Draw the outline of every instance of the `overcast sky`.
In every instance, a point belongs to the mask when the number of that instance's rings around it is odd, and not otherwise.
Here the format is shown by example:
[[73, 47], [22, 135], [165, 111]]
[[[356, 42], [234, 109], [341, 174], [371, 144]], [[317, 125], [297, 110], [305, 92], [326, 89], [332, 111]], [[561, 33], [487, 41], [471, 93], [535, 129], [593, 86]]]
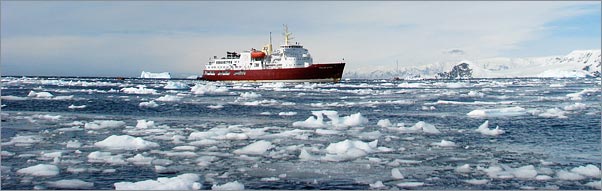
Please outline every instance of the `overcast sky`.
[[205, 63], [214, 55], [223, 56], [226, 51], [243, 51], [252, 48], [260, 48], [268, 42], [268, 33], [272, 32], [275, 47], [282, 43], [282, 24], [287, 24], [295, 39], [309, 49], [316, 62], [337, 62], [344, 58], [347, 63], [345, 70], [362, 72], [375, 70], [394, 69], [398, 59], [400, 67], [410, 67], [458, 59], [473, 59], [496, 57], [518, 57], [563, 55], [577, 49], [600, 49], [601, 37], [601, 2], [523, 2], [519, 1], [503, 2], [385, 2], [339, 1], [324, 2], [312, 1], [275, 2], [239, 1], [224, 2], [186, 1], [171, 2], [157, 1], [70, 1], [30, 2], [2, 1], [1, 6], [1, 75], [127, 76], [139, 76], [141, 71], [164, 72], [180, 75], [200, 74]]

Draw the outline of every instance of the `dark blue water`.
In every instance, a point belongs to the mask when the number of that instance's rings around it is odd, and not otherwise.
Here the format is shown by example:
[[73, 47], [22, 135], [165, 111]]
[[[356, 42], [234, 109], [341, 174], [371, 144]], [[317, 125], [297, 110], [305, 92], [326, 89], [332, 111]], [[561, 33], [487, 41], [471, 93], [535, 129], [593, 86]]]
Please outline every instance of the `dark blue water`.
[[[163, 89], [168, 80], [94, 78], [36, 78], [2, 77], [2, 189], [56, 189], [47, 182], [69, 179], [77, 179], [95, 184], [91, 189], [113, 189], [116, 182], [134, 182], [189, 173], [199, 174], [202, 189], [211, 189], [211, 185], [237, 181], [244, 184], [246, 189], [371, 189], [369, 185], [381, 180], [388, 189], [394, 188], [407, 189], [396, 184], [411, 182], [424, 183], [412, 189], [590, 189], [600, 177], [584, 176], [577, 180], [567, 180], [558, 176], [558, 172], [592, 164], [600, 169], [601, 147], [601, 106], [600, 79], [485, 79], [454, 81], [434, 80], [410, 81], [364, 80], [346, 80], [339, 83], [212, 83], [189, 80], [169, 80], [188, 86], [182, 89]], [[344, 140], [369, 142], [378, 139], [378, 146], [392, 149], [386, 152], [377, 151], [343, 161], [301, 160], [299, 155], [302, 148], [319, 157], [327, 156], [326, 147]], [[319, 110], [336, 110], [341, 118], [359, 112], [369, 122], [347, 127], [323, 127], [319, 129], [338, 130], [335, 134], [318, 134], [316, 128], [292, 126], [295, 121], [303, 121]], [[93, 145], [112, 135], [128, 135], [157, 143], [159, 147], [136, 150], [110, 150]], [[505, 178], [490, 176], [478, 167], [504, 167], [517, 168], [532, 165], [539, 175], [550, 176], [549, 180], [513, 177]], [[153, 164], [137, 165], [130, 162], [119, 164], [89, 162], [88, 155], [94, 151], [111, 152], [125, 160], [139, 154], [154, 158]], [[403, 132], [377, 126], [378, 120], [389, 119], [393, 124], [402, 123], [408, 128], [421, 121], [434, 125], [441, 133]], [[219, 129], [248, 136], [243, 139], [204, 138], [214, 144], [200, 145], [189, 137], [193, 132], [206, 132], [210, 129]], [[270, 141], [274, 147], [259, 155], [240, 156], [233, 151], [259, 140]], [[20, 173], [16, 171], [39, 164], [52, 164], [59, 168], [59, 175], [42, 177]], [[525, 109], [516, 116], [506, 113], [472, 118], [466, 114], [474, 110], [496, 109], [518, 107]], [[88, 129], [82, 125], [96, 120], [112, 120], [126, 122], [121, 126], [112, 128]], [[483, 135], [475, 131], [487, 119], [491, 128], [498, 126], [506, 133], [496, 136]], [[227, 88], [226, 92], [212, 92], [209, 86], [204, 94], [196, 94], [190, 89], [196, 84]], [[145, 130], [134, 132], [138, 120], [151, 120], [161, 131]], [[136, 87], [140, 85], [156, 90], [155, 94], [124, 93], [123, 88]], [[12, 139], [30, 135], [40, 140], [29, 144], [16, 144]], [[176, 155], [184, 151], [173, 150], [178, 146], [195, 146], [194, 150], [185, 155]], [[456, 147], [442, 147], [431, 145], [442, 140], [455, 142]], [[405, 178], [396, 181], [391, 175], [391, 168], [398, 168]], [[27, 96], [32, 92], [48, 92], [54, 96], [48, 98]], [[453, 169], [464, 164], [470, 164], [471, 172], [461, 173]], [[178, 96], [176, 101], [156, 101], [164, 95]], [[66, 142], [75, 140], [80, 141], [81, 147], [67, 148]], [[154, 100], [158, 107], [141, 107], [139, 103]], [[488, 180], [485, 184], [469, 184], [464, 181], [473, 179]], [[241, 98], [241, 93], [253, 92], [261, 96], [252, 98]], [[60, 152], [60, 158], [43, 157], [42, 153]], [[587, 90], [576, 99], [566, 95]], [[216, 158], [205, 164], [198, 164], [205, 157]], [[157, 165], [167, 167], [168, 171], [155, 170]], [[279, 115], [280, 112], [296, 112], [296, 115]], [[263, 129], [258, 135], [249, 131]], [[85, 108], [68, 108], [71, 104]], [[208, 108], [216, 105], [224, 106], [217, 109]], [[583, 104], [575, 109], [568, 106]], [[169, 159], [169, 164], [160, 163]], [[73, 169], [84, 169], [77, 173]]]

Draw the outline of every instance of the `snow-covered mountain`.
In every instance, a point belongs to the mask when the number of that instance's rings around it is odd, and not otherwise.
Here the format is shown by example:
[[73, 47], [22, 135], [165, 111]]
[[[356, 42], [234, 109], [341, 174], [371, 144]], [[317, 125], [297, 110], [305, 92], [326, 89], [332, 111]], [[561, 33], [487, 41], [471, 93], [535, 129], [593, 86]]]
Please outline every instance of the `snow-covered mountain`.
[[460, 62], [449, 62], [437, 63], [415, 68], [404, 68], [397, 71], [375, 71], [368, 73], [349, 72], [344, 74], [344, 78], [359, 78], [380, 79], [393, 78], [397, 77], [406, 79], [425, 78], [500, 78], [527, 77], [600, 77], [602, 68], [601, 54], [601, 50], [575, 50], [564, 56], [535, 57], [525, 58], [506, 58], [502, 57], [483, 59], [472, 61], [465, 60]]

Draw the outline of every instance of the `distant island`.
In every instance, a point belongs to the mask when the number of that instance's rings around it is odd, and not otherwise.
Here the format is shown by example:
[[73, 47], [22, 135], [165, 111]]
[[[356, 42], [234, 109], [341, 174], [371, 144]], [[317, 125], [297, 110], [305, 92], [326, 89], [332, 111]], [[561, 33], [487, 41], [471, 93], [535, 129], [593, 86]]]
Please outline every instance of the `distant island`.
[[473, 61], [465, 60], [458, 62], [438, 63], [419, 67], [407, 68], [403, 68], [397, 71], [385, 71], [379, 70], [365, 73], [353, 72], [345, 72], [343, 78], [362, 79], [391, 79], [395, 78], [406, 79], [457, 79], [480, 78], [504, 78], [527, 77], [551, 77], [555, 78], [570, 77], [601, 77], [600, 72], [602, 68], [601, 55], [601, 50], [597, 50], [575, 50], [564, 56], [533, 57], [527, 58], [506, 58], [502, 57], [483, 59]]

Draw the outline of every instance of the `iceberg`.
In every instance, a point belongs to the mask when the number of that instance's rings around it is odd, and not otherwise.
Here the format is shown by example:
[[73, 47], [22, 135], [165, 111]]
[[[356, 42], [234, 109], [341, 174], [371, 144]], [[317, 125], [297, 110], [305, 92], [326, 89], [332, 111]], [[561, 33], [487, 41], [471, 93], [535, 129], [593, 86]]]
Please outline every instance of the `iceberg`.
[[140, 78], [146, 78], [163, 79], [170, 79], [171, 77], [170, 73], [168, 72], [155, 73], [142, 71]]

